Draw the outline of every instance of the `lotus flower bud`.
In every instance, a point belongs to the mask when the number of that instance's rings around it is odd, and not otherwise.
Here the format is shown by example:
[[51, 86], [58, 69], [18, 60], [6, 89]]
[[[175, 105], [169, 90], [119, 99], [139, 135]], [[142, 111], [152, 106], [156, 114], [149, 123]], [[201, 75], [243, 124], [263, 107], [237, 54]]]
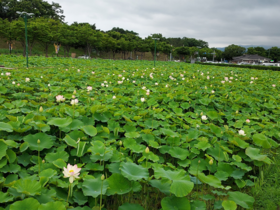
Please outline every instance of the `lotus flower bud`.
[[40, 140], [38, 138], [37, 143], [40, 144]]
[[145, 153], [149, 153], [149, 147], [146, 147], [145, 152]]
[[103, 182], [105, 178], [104, 173], [101, 177], [101, 179]]
[[73, 94], [76, 94], [76, 90], [75, 91], [74, 89]]
[[198, 163], [200, 164], [201, 161], [199, 159]]
[[43, 112], [43, 107], [41, 106], [40, 105], [39, 112]]
[[210, 159], [209, 164], [209, 165], [213, 165], [213, 159]]
[[122, 141], [120, 141], [119, 144], [119, 146], [122, 146]]
[[45, 163], [45, 160], [42, 160], [42, 163]]

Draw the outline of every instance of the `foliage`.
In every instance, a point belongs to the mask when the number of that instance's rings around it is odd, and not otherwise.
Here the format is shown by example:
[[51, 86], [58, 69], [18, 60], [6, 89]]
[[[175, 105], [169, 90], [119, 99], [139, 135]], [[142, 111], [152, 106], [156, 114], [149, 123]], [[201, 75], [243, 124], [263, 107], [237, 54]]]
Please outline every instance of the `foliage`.
[[246, 48], [236, 45], [232, 44], [232, 45], [227, 46], [224, 51], [224, 55], [227, 61], [228, 60], [232, 60], [233, 57], [239, 56], [243, 55], [246, 51]]
[[32, 13], [37, 17], [51, 18], [57, 20], [63, 21], [65, 16], [63, 16], [63, 11], [61, 7], [58, 3], [52, 2], [51, 4], [46, 1], [42, 0], [23, 0], [19, 1], [15, 0], [1, 0], [0, 3], [0, 18], [4, 19], [8, 19], [10, 21], [15, 20], [20, 16], [15, 12], [20, 11], [20, 12], [24, 11], [28, 13]]
[[[153, 69], [153, 62], [63, 59], [59, 58], [50, 59], [42, 58], [30, 59], [37, 67], [24, 68], [24, 63], [20, 58], [0, 55], [0, 61], [11, 66], [18, 67], [9, 72], [1, 70], [0, 103], [0, 182], [2, 191], [0, 195], [1, 207], [17, 210], [22, 209], [45, 209], [52, 208], [97, 209], [103, 206], [107, 209], [148, 209], [194, 209], [219, 208], [230, 209], [239, 208], [252, 209], [255, 199], [248, 192], [254, 184], [255, 178], [267, 165], [275, 165], [270, 152], [279, 147], [279, 111], [276, 106], [279, 102], [279, 76], [276, 72], [258, 71], [236, 68], [224, 68], [168, 62], [159, 62], [157, 67]], [[67, 178], [63, 178], [62, 170], [68, 163], [75, 164], [82, 169], [78, 178], [70, 185]], [[57, 95], [64, 95], [65, 101], [60, 102], [56, 101]], [[73, 98], [78, 99], [78, 105], [70, 105]], [[41, 63], [51, 68], [40, 68]], [[246, 135], [240, 135], [241, 129]]]

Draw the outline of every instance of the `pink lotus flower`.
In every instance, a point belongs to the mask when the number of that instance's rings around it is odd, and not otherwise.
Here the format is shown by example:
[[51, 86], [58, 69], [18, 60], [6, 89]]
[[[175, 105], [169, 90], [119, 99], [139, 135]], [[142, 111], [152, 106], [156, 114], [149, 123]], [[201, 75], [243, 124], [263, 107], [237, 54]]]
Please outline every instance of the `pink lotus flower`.
[[63, 175], [64, 173], [64, 178], [68, 178], [69, 176], [69, 182], [72, 183], [73, 183], [74, 180], [77, 179], [80, 173], [79, 173], [81, 169], [82, 168], [78, 168], [77, 165], [71, 166], [73, 165], [68, 164], [66, 169], [64, 166], [63, 170], [64, 168]]
[[274, 85], [273, 83], [272, 87], [276, 87], [275, 83]]
[[56, 100], [57, 102], [61, 102], [65, 101], [65, 97], [64, 99], [63, 95], [58, 95], [57, 97], [56, 95]]
[[250, 120], [248, 119], [246, 119], [246, 123], [250, 123]]
[[220, 82], [224, 84], [225, 82], [226, 81], [222, 81]]

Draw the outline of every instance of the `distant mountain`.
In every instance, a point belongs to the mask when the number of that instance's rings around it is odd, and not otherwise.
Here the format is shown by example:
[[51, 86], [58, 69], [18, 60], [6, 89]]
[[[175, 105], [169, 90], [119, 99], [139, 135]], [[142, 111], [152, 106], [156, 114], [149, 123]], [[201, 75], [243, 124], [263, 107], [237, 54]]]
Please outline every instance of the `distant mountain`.
[[[237, 45], [239, 46], [247, 48], [246, 49], [250, 47], [262, 47], [266, 49], [268, 49], [272, 47], [274, 47], [277, 45], [272, 46], [266, 45]], [[225, 47], [221, 47], [223, 48], [216, 48], [222, 51], [226, 50], [225, 49]], [[280, 46], [278, 46], [276, 47], [280, 47]]]

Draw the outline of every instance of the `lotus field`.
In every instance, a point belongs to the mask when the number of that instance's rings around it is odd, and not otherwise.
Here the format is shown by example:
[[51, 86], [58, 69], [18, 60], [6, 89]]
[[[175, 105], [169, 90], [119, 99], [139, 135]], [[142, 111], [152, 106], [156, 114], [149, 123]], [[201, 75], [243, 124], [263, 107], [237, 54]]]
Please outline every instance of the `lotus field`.
[[9, 70], [1, 69], [0, 96], [0, 210], [91, 210], [158, 210], [193, 210], [216, 209], [232, 210], [239, 209], [253, 209], [255, 199], [249, 193], [265, 165], [274, 164], [272, 156], [278, 146], [280, 134], [279, 127], [280, 116], [279, 103], [279, 74], [275, 72], [223, 67], [194, 65], [183, 63], [157, 62], [154, 69], [153, 62], [143, 61], [83, 60], [63, 58], [30, 58], [30, 68], [24, 67], [24, 58], [0, 56], [0, 60], [7, 66], [16, 68]]

